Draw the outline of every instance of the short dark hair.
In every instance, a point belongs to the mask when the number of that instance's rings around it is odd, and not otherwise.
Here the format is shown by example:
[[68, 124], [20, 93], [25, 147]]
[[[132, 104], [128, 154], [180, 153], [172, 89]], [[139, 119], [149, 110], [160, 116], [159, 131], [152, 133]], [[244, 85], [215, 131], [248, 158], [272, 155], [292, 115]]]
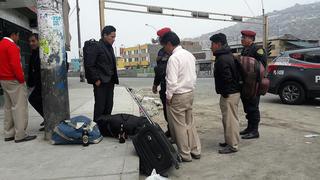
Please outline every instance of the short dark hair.
[[222, 33], [217, 33], [219, 34], [215, 34], [210, 37], [210, 41], [216, 43], [221, 43], [221, 45], [225, 45], [227, 44], [227, 40], [226, 35]]
[[177, 34], [171, 31], [171, 32], [166, 33], [160, 40], [160, 43], [165, 45], [169, 42], [174, 46], [178, 46], [180, 44], [180, 40]]
[[110, 26], [105, 26], [101, 32], [101, 37], [105, 36], [103, 35], [108, 35], [112, 33], [112, 32], [116, 32], [116, 28], [112, 26], [108, 25]]
[[39, 35], [37, 33], [33, 33], [29, 36], [29, 40], [31, 37], [35, 37], [38, 41], [39, 39]]
[[18, 34], [19, 32], [20, 31], [16, 28], [12, 27], [9, 27], [3, 31], [3, 36], [5, 37], [9, 37], [13, 34]]

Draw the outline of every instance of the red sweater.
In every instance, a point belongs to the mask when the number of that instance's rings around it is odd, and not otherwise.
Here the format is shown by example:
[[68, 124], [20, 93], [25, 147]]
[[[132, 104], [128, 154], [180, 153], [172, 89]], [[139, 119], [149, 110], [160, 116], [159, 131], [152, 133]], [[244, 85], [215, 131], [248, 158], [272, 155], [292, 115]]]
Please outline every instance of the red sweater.
[[3, 38], [0, 42], [0, 80], [16, 80], [20, 82], [18, 83], [23, 83], [25, 82], [24, 77], [24, 73], [22, 67], [20, 54], [20, 50], [19, 48], [11, 39]]

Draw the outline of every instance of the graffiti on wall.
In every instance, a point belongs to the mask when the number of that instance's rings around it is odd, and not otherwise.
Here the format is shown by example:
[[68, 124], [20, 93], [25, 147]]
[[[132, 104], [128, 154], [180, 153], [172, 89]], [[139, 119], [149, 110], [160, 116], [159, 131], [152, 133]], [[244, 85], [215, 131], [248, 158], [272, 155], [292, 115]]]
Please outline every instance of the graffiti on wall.
[[41, 66], [45, 69], [49, 69], [53, 68], [57, 65], [62, 65], [65, 55], [65, 46], [63, 21], [62, 12], [62, 2], [57, 0], [37, 0], [38, 14], [38, 23], [40, 35], [39, 37], [40, 41], [40, 50]]

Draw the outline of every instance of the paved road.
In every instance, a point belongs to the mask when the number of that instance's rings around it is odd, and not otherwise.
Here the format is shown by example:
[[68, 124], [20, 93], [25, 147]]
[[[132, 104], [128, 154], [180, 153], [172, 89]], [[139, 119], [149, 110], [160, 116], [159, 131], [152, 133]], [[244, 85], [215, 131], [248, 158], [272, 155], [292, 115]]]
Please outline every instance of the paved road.
[[[223, 141], [223, 134], [219, 104], [219, 96], [215, 94], [213, 78], [207, 78], [205, 79], [198, 79], [195, 93], [194, 110], [194, 116], [197, 121], [197, 125], [202, 144], [202, 158], [191, 163], [183, 163], [181, 169], [169, 171], [170, 179], [177, 179], [181, 180], [190, 179], [234, 179], [238, 180], [249, 179], [255, 180], [260, 179], [272, 180], [276, 179], [295, 180], [318, 180], [320, 177], [320, 137], [310, 138], [303, 137], [309, 134], [320, 134], [320, 99], [299, 106], [285, 105], [281, 103], [279, 97], [274, 95], [268, 94], [262, 97], [260, 106], [261, 114], [261, 124], [260, 128], [261, 138], [256, 140], [242, 140], [240, 144], [240, 151], [232, 155], [219, 155], [217, 152], [219, 148], [217, 144]], [[129, 86], [138, 89], [151, 90], [153, 80], [150, 78], [120, 78], [121, 85]], [[243, 129], [247, 125], [243, 111], [241, 103], [239, 107], [240, 120], [240, 124]], [[78, 79], [70, 79], [70, 87], [74, 88], [78, 86], [88, 86], [87, 84], [79, 85]], [[142, 175], [139, 179], [145, 179]]]

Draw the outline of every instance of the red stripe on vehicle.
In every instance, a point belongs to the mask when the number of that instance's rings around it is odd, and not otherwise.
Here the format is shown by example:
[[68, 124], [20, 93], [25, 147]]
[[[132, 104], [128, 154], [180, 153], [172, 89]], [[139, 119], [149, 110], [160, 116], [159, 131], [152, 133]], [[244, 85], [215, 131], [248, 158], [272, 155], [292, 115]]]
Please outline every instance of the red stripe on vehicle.
[[294, 67], [309, 68], [316, 69], [320, 69], [320, 64], [305, 64], [299, 63], [301, 64], [292, 64], [290, 65]]

